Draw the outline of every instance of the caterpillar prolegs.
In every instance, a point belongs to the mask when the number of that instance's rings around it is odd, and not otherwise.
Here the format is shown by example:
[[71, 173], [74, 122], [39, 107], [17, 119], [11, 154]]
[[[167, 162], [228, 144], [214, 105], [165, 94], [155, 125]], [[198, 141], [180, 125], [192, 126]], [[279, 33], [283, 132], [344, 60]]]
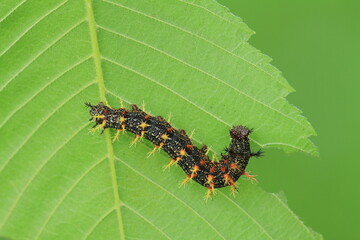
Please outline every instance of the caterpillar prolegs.
[[253, 180], [254, 176], [248, 174], [245, 169], [251, 157], [258, 157], [262, 155], [262, 151], [251, 152], [248, 136], [251, 134], [252, 130], [244, 126], [233, 126], [229, 131], [231, 140], [230, 145], [225, 149], [225, 153], [221, 155], [221, 161], [211, 161], [208, 156], [208, 150], [205, 144], [200, 148], [198, 148], [184, 130], [174, 128], [170, 123], [160, 116], [153, 116], [145, 112], [135, 105], [131, 105], [131, 109], [121, 108], [115, 109], [105, 105], [101, 102], [96, 105], [86, 104], [90, 109], [91, 121], [96, 121], [93, 130], [111, 128], [118, 130], [113, 140], [117, 139], [121, 131], [127, 131], [135, 134], [135, 138], [132, 144], [143, 138], [147, 139], [155, 145], [154, 149], [148, 154], [151, 155], [156, 151], [162, 149], [172, 158], [166, 167], [177, 164], [182, 168], [186, 175], [186, 177], [182, 183], [183, 184], [191, 180], [195, 181], [208, 189], [206, 196], [207, 199], [214, 194], [215, 189], [230, 186], [233, 194], [236, 192], [236, 182], [242, 174]]

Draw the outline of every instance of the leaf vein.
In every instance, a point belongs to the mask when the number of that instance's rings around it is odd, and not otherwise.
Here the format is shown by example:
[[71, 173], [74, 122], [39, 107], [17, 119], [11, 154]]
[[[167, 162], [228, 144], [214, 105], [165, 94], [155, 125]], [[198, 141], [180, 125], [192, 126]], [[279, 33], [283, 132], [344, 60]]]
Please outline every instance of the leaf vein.
[[245, 62], [258, 69], [264, 73], [272, 78], [286, 89], [288, 88], [273, 75], [266, 71], [262, 68], [248, 60], [240, 56], [235, 54], [221, 46], [197, 34], [166, 21], [159, 19], [147, 14], [132, 8], [122, 5], [121, 4], [106, 0], [101, 0], [104, 2], [117, 6], [121, 8], [127, 9], [130, 11], [137, 13], [146, 17], [152, 19], [179, 30], [194, 36], [195, 37], [200, 39], [208, 43], [237, 58], [240, 59]]
[[12, 9], [6, 14], [5, 15], [1, 20], [0, 18], [0, 23], [2, 22], [8, 17], [18, 8], [25, 2], [27, 1], [25, 0], [24, 0], [21, 2]]
[[101, 158], [93, 164], [81, 174], [79, 178], [70, 186], [63, 196], [58, 199], [60, 199], [56, 205], [54, 207], [48, 216], [44, 223], [40, 228], [40, 229], [37, 234], [36, 233], [35, 239], [38, 239], [41, 235], [43, 231], [53, 216], [57, 210], [61, 205], [64, 201], [70, 194], [81, 181], [84, 177], [100, 164], [102, 162], [106, 159], [107, 155], [105, 155], [105, 156]]
[[123, 206], [127, 208], [131, 211], [137, 215], [152, 226], [163, 235], [168, 239], [171, 239], [168, 235], [157, 226], [151, 221], [144, 216], [133, 208], [128, 205], [124, 203], [123, 202]]
[[5, 87], [21, 73], [38, 58], [48, 50], [54, 45], [68, 34], [77, 27], [84, 22], [85, 22], [85, 19], [82, 20], [78, 22], [61, 35], [47, 46], [41, 51], [36, 55], [28, 62], [20, 68], [19, 69], [16, 73], [12, 75], [9, 79], [4, 85], [0, 87], [0, 92], [4, 90]]
[[189, 2], [181, 0], [177, 0], [177, 1], [182, 2], [189, 5], [193, 6], [197, 8], [199, 8], [205, 11], [210, 13], [215, 16], [229, 23], [234, 24], [234, 23], [227, 19], [208, 9], [202, 6], [195, 4], [193, 3], [195, 2]]
[[[123, 101], [127, 103], [128, 104], [134, 104], [130, 102], [129, 101], [122, 98], [121, 98], [112, 92], [108, 90], [106, 90], [107, 92], [117, 98], [121, 101]], [[192, 139], [200, 145], [204, 144], [200, 141], [200, 140], [193, 136], [192, 135]], [[210, 147], [208, 146], [209, 147], [209, 151], [214, 153], [215, 155], [220, 156], [220, 154]]]
[[102, 215], [95, 223], [84, 236], [83, 239], [87, 239], [100, 223], [108, 216], [114, 211], [115, 211], [117, 210], [113, 207], [111, 208]]
[[154, 181], [150, 178], [146, 176], [145, 175], [134, 168], [132, 167], [124, 161], [120, 159], [121, 158], [115, 156], [115, 160], [116, 159], [133, 171], [142, 177], [146, 180], [150, 182], [154, 185], [158, 187], [175, 199], [181, 203], [186, 207], [189, 209], [202, 220], [215, 232], [223, 239], [227, 239], [214, 227], [216, 226], [213, 225], [209, 222], [194, 209], [189, 205], [185, 202], [169, 191], [159, 184]]
[[[231, 127], [231, 124], [227, 123], [226, 122], [210, 112], [191, 101], [179, 93], [170, 88], [143, 74], [131, 68], [121, 64], [117, 62], [107, 58], [103, 56], [103, 59], [115, 65], [117, 65], [123, 68], [133, 72], [144, 78], [145, 78], [151, 81], [178, 96], [184, 100], [197, 108], [205, 113], [209, 115], [220, 122], [226, 125]], [[253, 142], [260, 146], [262, 146], [263, 145], [253, 139], [251, 139]], [[106, 91], [115, 96], [117, 96], [116, 94], [107, 89], [106, 90]], [[119, 99], [121, 99], [120, 96]]]
[[274, 239], [266, 229], [252, 216], [243, 208], [237, 203], [232, 199], [227, 196], [227, 195], [220, 191], [219, 190], [220, 194], [221, 194], [232, 203], [243, 212], [260, 228], [265, 234], [268, 238], [274, 240]]
[[312, 239], [316, 240], [315, 236], [310, 232], [310, 229], [303, 224], [302, 224], [301, 223], [297, 217], [289, 208], [276, 194], [272, 193], [270, 194], [275, 197], [280, 203], [291, 215], [293, 217], [298, 221], [295, 221], [303, 226], [307, 232], [308, 232]]
[[6, 116], [5, 120], [0, 124], [0, 128], [2, 128], [12, 117], [17, 112], [26, 105], [31, 102], [32, 98], [33, 99], [53, 83], [64, 75], [68, 72], [72, 70], [88, 60], [89, 59], [92, 57], [90, 56], [87, 57], [77, 62], [68, 68], [63, 71], [55, 77], [49, 81], [34, 94], [27, 99], [22, 103], [21, 103], [16, 107], [13, 108], [14, 110]]
[[54, 110], [46, 116], [33, 130], [26, 138], [24, 142], [19, 145], [14, 152], [4, 163], [1, 167], [0, 170], [0, 174], [10, 161], [18, 152], [29, 140], [41, 127], [47, 120], [51, 117], [63, 106], [74, 97], [87, 88], [93, 84], [97, 82], [93, 81], [79, 89], [79, 90], [69, 97], [65, 99], [65, 101], [61, 103], [58, 107], [52, 109]]
[[62, 2], [51, 9], [36, 21], [31, 25], [16, 38], [13, 42], [9, 44], [8, 48], [6, 48], [1, 54], [0, 52], [0, 57], [3, 55], [17, 43], [21, 38], [35, 26], [52, 13], [65, 4], [65, 3], [69, 1], [67, 0], [63, 2]]
[[[210, 112], [196, 104], [197, 103], [192, 102], [184, 97], [175, 92], [173, 93], [175, 94], [182, 98], [186, 101], [193, 105], [200, 110], [209, 115], [220, 122], [230, 127], [232, 126], [232, 125], [226, 122]], [[284, 143], [278, 142], [280, 143], [265, 143], [263, 144], [257, 141], [250, 137], [249, 138], [250, 140], [259, 146], [263, 148], [266, 146], [273, 145], [282, 145], [294, 148], [295, 149], [300, 151], [309, 153], [310, 152], [306, 151], [305, 150], [291, 144]], [[116, 97], [121, 100], [125, 100], [119, 96], [111, 91], [107, 89], [106, 90], [107, 92], [112, 95]], [[119, 63], [113, 62], [113, 64], [117, 64]], [[108, 60], [110, 62], [113, 60]], [[104, 58], [103, 56], [104, 60], [106, 60], [105, 58]], [[201, 143], [200, 140], [199, 143]]]
[[308, 128], [308, 127], [295, 119], [291, 117], [263, 102], [250, 95], [249, 95], [219, 78], [201, 69], [170, 54], [151, 45], [141, 41], [115, 31], [107, 28], [100, 25], [98, 25], [98, 27], [106, 31], [130, 40], [142, 45], [143, 45], [154, 50], [175, 60], [187, 66], [212, 78], [216, 80], [222, 84], [234, 90], [240, 94], [257, 103], [264, 106], [269, 109], [300, 125], [301, 127]]
[[5, 217], [4, 217], [3, 221], [0, 225], [0, 229], [1, 229], [8, 219], [13, 213], [19, 201], [24, 195], [24, 194], [33, 181], [43, 168], [59, 151], [63, 149], [64, 146], [68, 143], [87, 126], [89, 125], [88, 121], [87, 123], [83, 125], [77, 130], [67, 139], [54, 151], [50, 154], [48, 158], [44, 161], [41, 164], [36, 170], [34, 175], [27, 181], [25, 186], [17, 196], [9, 210], [9, 211]]

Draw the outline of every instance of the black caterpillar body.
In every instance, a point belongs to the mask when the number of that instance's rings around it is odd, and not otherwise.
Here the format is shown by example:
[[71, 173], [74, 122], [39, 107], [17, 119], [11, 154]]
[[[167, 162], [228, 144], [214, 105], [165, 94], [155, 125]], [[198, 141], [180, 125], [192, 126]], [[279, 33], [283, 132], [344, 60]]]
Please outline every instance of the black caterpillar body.
[[208, 189], [207, 198], [213, 194], [215, 188], [230, 186], [233, 194], [236, 190], [236, 182], [242, 174], [252, 179], [254, 177], [245, 172], [246, 167], [250, 158], [254, 156], [258, 157], [262, 155], [262, 151], [251, 152], [248, 136], [253, 131], [244, 126], [233, 126], [230, 131], [231, 142], [228, 148], [226, 148], [226, 154], [221, 154], [221, 161], [211, 161], [207, 155], [208, 150], [205, 144], [200, 149], [194, 145], [184, 130], [174, 128], [163, 118], [159, 116], [151, 116], [139, 108], [135, 105], [131, 105], [132, 109], [130, 110], [124, 108], [114, 109], [101, 103], [96, 105], [86, 104], [90, 109], [91, 120], [96, 122], [94, 129], [101, 129], [112, 128], [117, 130], [116, 138], [121, 131], [127, 131], [135, 134], [135, 142], [141, 138], [145, 138], [150, 141], [156, 146], [150, 154], [157, 149], [162, 149], [170, 156], [171, 160], [167, 167], [177, 163], [183, 170], [187, 176], [183, 183], [185, 183], [192, 179]]

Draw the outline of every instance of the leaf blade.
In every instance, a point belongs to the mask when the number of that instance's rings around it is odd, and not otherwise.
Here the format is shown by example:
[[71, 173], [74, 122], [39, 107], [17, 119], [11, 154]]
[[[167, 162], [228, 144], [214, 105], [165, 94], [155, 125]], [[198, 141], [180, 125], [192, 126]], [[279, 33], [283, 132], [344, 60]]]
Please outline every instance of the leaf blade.
[[[309, 153], [316, 151], [306, 139], [296, 139], [293, 135], [304, 136], [313, 134], [313, 129], [299, 113], [287, 103], [284, 97], [293, 90], [279, 72], [269, 64], [270, 59], [262, 55], [245, 42], [253, 32], [238, 18], [229, 14], [226, 9], [211, 1], [138, 2], [130, 1], [94, 1], [94, 20], [89, 19], [85, 2], [75, 1], [55, 1], [40, 5], [35, 1], [12, 2], [0, 18], [1, 28], [13, 34], [0, 34], [0, 40], [4, 43], [0, 58], [0, 101], [3, 107], [0, 116], [0, 189], [5, 198], [0, 198], [0, 235], [19, 239], [90, 238], [156, 238], [173, 239], [186, 237], [190, 238], [233, 239], [240, 235], [245, 239], [287, 239], [295, 236], [299, 239], [321, 239], [320, 235], [311, 232], [296, 217], [281, 200], [241, 180], [241, 195], [233, 200], [220, 190], [217, 198], [205, 205], [202, 199], [202, 187], [194, 184], [185, 190], [174, 187], [183, 174], [177, 167], [171, 174], [161, 173], [161, 166], [168, 158], [161, 154], [147, 161], [145, 157], [150, 148], [149, 143], [141, 144], [135, 149], [126, 149], [130, 141], [128, 134], [112, 146], [109, 130], [104, 136], [89, 136], [85, 131], [87, 115], [82, 102], [97, 102], [100, 88], [100, 99], [116, 106], [119, 97], [130, 103], [145, 101], [152, 112], [163, 115], [172, 112], [174, 125], [189, 130], [196, 128], [195, 140], [199, 143], [208, 141], [217, 153], [228, 140], [226, 133], [232, 124], [249, 124], [256, 127], [252, 142], [265, 146], [276, 143], [272, 135], [276, 130], [266, 131], [271, 124], [260, 125], [257, 112], [269, 115], [269, 120], [283, 114], [285, 126], [298, 125], [292, 136], [281, 136], [279, 143], [285, 149], [287, 144]], [[278, 226], [271, 216], [272, 211], [277, 212], [276, 216], [285, 216], [281, 221], [285, 227]], [[14, 19], [24, 16], [24, 25], [14, 26]], [[47, 33], [48, 26], [54, 26], [53, 32]], [[231, 106], [240, 106], [244, 109], [235, 109]], [[36, 6], [37, 12], [28, 11]], [[139, 221], [143, 232], [139, 232]]]

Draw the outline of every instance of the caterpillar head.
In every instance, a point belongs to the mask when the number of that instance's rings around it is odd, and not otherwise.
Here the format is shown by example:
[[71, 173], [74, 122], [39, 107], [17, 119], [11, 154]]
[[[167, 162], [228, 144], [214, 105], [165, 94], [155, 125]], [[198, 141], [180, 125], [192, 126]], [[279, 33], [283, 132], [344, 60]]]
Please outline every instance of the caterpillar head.
[[241, 126], [233, 126], [230, 131], [230, 135], [232, 139], [244, 139], [248, 138], [249, 135], [252, 131], [252, 129], [248, 129], [247, 127], [243, 126], [239, 125]]
[[86, 106], [90, 107], [90, 108], [89, 112], [92, 118], [95, 117], [95, 118], [99, 116], [101, 116], [107, 113], [108, 111], [108, 107], [106, 106], [101, 102], [96, 105], [92, 105], [89, 103], [85, 103]]

